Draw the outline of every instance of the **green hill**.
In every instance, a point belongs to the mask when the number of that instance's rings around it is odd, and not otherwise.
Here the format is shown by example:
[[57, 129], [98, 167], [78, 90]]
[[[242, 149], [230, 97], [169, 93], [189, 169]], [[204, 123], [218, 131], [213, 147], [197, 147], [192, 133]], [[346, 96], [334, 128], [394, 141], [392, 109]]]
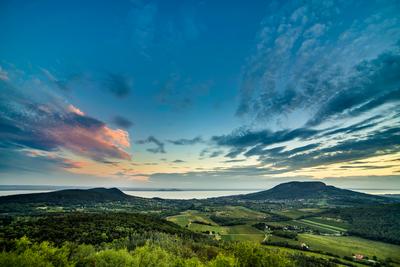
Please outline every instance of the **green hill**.
[[11, 203], [50, 203], [54, 204], [79, 203], [95, 202], [124, 201], [131, 201], [139, 198], [131, 196], [125, 194], [117, 188], [94, 188], [92, 189], [69, 189], [43, 193], [22, 194], [16, 195], [6, 196], [0, 197], [0, 204]]
[[237, 197], [243, 200], [251, 200], [262, 201], [266, 200], [273, 201], [308, 201], [325, 202], [329, 204], [339, 204], [347, 205], [345, 204], [353, 205], [358, 204], [381, 203], [392, 203], [396, 200], [384, 197], [366, 194], [349, 190], [337, 188], [337, 187], [327, 185], [322, 182], [289, 182], [280, 184], [271, 189], [259, 192], [239, 196]]

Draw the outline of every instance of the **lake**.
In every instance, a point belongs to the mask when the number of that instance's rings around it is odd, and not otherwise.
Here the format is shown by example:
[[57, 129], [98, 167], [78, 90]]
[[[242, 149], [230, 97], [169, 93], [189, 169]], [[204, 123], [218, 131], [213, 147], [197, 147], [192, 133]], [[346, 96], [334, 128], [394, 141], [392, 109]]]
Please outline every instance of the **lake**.
[[239, 191], [235, 190], [234, 191], [230, 190], [211, 191], [195, 190], [189, 191], [183, 191], [122, 191], [129, 195], [142, 197], [146, 198], [150, 198], [157, 197], [167, 199], [194, 199], [192, 198], [201, 199], [233, 195], [246, 194], [256, 192], [259, 190], [243, 190]]

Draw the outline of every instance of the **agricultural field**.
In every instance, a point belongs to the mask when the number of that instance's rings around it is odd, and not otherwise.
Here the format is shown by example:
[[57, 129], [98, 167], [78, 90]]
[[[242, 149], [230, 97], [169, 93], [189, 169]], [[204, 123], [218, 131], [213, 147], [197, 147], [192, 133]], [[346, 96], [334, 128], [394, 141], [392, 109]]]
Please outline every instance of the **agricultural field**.
[[[229, 240], [244, 240], [261, 242], [264, 238], [264, 232], [251, 226], [254, 223], [265, 218], [265, 214], [242, 207], [236, 206], [228, 206], [226, 207], [222, 207], [209, 213], [192, 210], [182, 212], [178, 215], [167, 217], [168, 220], [188, 229], [195, 232], [214, 234], [216, 239]], [[211, 219], [212, 215], [225, 218], [227, 220], [234, 220], [240, 218], [245, 218], [242, 223], [235, 225], [220, 225]]]
[[[312, 257], [324, 259], [328, 260], [337, 259], [339, 258], [335, 257], [310, 251], [301, 251], [302, 254]], [[341, 264], [337, 266], [341, 266], [339, 267], [346, 266], [359, 266], [364, 267], [367, 265], [356, 262], [343, 259], [340, 259], [341, 263]], [[287, 253], [295, 255], [299, 253], [300, 252], [296, 249], [287, 248], [283, 247], [279, 247], [279, 249], [278, 251]], [[272, 248], [270, 249], [277, 248], [276, 246], [265, 245], [265, 247]]]
[[304, 208], [302, 209], [286, 209], [274, 212], [276, 214], [291, 218], [292, 219], [297, 219], [304, 216], [308, 216], [313, 215], [322, 211], [324, 210], [317, 208]]
[[316, 224], [321, 224], [327, 227], [330, 226], [334, 229], [336, 229], [340, 231], [346, 231], [349, 226], [350, 225], [346, 222], [342, 220], [336, 218], [324, 217], [313, 217], [305, 219]]
[[216, 225], [209, 219], [209, 216], [204, 213], [197, 211], [193, 210], [189, 210], [183, 212], [178, 215], [167, 217], [167, 221], [168, 220], [177, 224], [183, 227], [185, 227], [195, 221], [202, 222], [206, 224], [212, 224]]
[[265, 214], [261, 212], [255, 211], [245, 207], [239, 206], [225, 206], [218, 209], [220, 210], [215, 211], [215, 215], [222, 216], [226, 216], [238, 218], [245, 218], [258, 220], [256, 219], [262, 219], [266, 217], [266, 214]]
[[[289, 246], [298, 247], [302, 244], [306, 244], [311, 251], [319, 251], [336, 255], [342, 258], [346, 256], [351, 257], [355, 254], [361, 254], [371, 259], [375, 256], [381, 261], [391, 258], [395, 265], [400, 263], [400, 256], [397, 255], [400, 250], [400, 246], [381, 242], [373, 241], [362, 238], [350, 236], [343, 236], [349, 227], [348, 223], [337, 218], [318, 216], [322, 209], [289, 209], [275, 212], [273, 213], [290, 218], [293, 218], [286, 221], [269, 221], [270, 215], [243, 207], [235, 206], [222, 206], [220, 207], [214, 207], [207, 211], [188, 210], [174, 216], [167, 217], [168, 220], [177, 224], [189, 230], [200, 233], [208, 233], [218, 240], [231, 241], [253, 241], [257, 243], [266, 242], [272, 244], [286, 244]], [[289, 233], [293, 233], [294, 237], [288, 238], [274, 230], [267, 232], [256, 228], [253, 225], [262, 222], [279, 229], [290, 229], [282, 231]], [[243, 219], [239, 223], [230, 225], [228, 222], [236, 222], [239, 218]], [[217, 222], [211, 218], [218, 219]], [[316, 218], [311, 216], [316, 214]]]
[[398, 264], [400, 264], [400, 246], [376, 241], [373, 241], [362, 238], [351, 236], [327, 236], [307, 234], [299, 234], [298, 236], [299, 242], [304, 242], [313, 250], [325, 251], [342, 257], [345, 256], [352, 256], [352, 254], [360, 254], [370, 257], [376, 256], [380, 259], [392, 258], [392, 260]]
[[249, 241], [253, 241], [260, 242], [264, 239], [265, 235], [263, 232], [249, 225], [238, 225], [236, 226], [232, 226], [226, 227], [227, 234], [225, 234], [221, 235], [222, 240], [228, 240], [245, 241], [243, 240]]
[[396, 266], [400, 266], [400, 257], [399, 253], [400, 249], [399, 245], [390, 244], [352, 236], [338, 236], [326, 235], [304, 234], [298, 234], [296, 240], [273, 235], [268, 235], [267, 241], [273, 244], [274, 243], [287, 244], [291, 246], [299, 246], [302, 244], [306, 244], [311, 251], [319, 251], [336, 255], [342, 258], [345, 257], [351, 257], [356, 254], [360, 254], [371, 259], [373, 259], [375, 255], [379, 261], [383, 261], [390, 258]]
[[286, 221], [274, 222], [267, 222], [268, 225], [278, 227], [294, 227], [299, 230], [318, 233], [325, 234], [340, 235], [346, 232], [348, 226], [346, 223], [334, 221], [333, 220], [317, 217], [312, 217], [304, 219], [295, 219]]
[[322, 222], [317, 222], [313, 220], [307, 219], [300, 219], [302, 220], [294, 221], [300, 225], [304, 225], [302, 226], [307, 227], [315, 231], [319, 231], [321, 233], [335, 234], [338, 235], [346, 231], [346, 230], [347, 229], [329, 225]]

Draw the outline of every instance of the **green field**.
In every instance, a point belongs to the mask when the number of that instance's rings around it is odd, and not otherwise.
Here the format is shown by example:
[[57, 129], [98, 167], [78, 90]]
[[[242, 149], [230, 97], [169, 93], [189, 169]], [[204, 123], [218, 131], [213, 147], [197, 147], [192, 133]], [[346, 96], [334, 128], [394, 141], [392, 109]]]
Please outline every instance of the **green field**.
[[195, 211], [190, 210], [182, 212], [178, 215], [167, 217], [167, 221], [168, 220], [177, 224], [183, 227], [184, 227], [189, 224], [190, 224], [194, 221], [200, 221], [205, 223], [209, 223], [215, 225], [216, 225], [213, 221], [209, 219], [209, 217], [205, 214], [198, 211]]
[[268, 225], [280, 227], [290, 226], [294, 226], [299, 228], [308, 229], [313, 231], [317, 231], [321, 233], [332, 234], [339, 234], [343, 231], [336, 229], [335, 229], [328, 225], [318, 224], [310, 221], [302, 220], [289, 220], [291, 221], [275, 222], [267, 222]]
[[[376, 255], [380, 261], [390, 257], [396, 264], [400, 264], [400, 246], [379, 242], [351, 236], [334, 236], [346, 232], [347, 225], [344, 221], [323, 217], [306, 217], [308, 218], [279, 222], [268, 222], [268, 224], [278, 226], [295, 226], [308, 229], [331, 235], [298, 234], [298, 240], [289, 239], [273, 235], [268, 235], [268, 241], [286, 243], [299, 246], [302, 242], [306, 244], [314, 251], [319, 251], [328, 252], [341, 257], [346, 256], [351, 256], [355, 254], [362, 254], [371, 258]], [[209, 212], [205, 212], [190, 210], [182, 212], [178, 215], [167, 217], [168, 220], [188, 229], [199, 233], [211, 232], [216, 239], [221, 239], [227, 241], [249, 241], [260, 242], [264, 240], [265, 236], [264, 232], [253, 227], [252, 224], [255, 222], [265, 221], [265, 214], [241, 207], [233, 206], [221, 207]], [[247, 223], [242, 225], [224, 226], [219, 225], [210, 219], [211, 214], [231, 218], [236, 218], [240, 217], [249, 219]], [[282, 215], [294, 217], [317, 212], [317, 208], [310, 210], [297, 210], [280, 212]]]
[[237, 218], [243, 218], [252, 219], [256, 220], [265, 218], [266, 214], [243, 207], [239, 206], [225, 206], [214, 212], [215, 215], [221, 216], [225, 216]]
[[264, 233], [261, 231], [249, 225], [236, 225], [238, 226], [233, 226], [225, 227], [227, 231], [227, 234], [221, 236], [223, 240], [241, 240], [254, 241], [261, 242], [264, 238]]
[[355, 254], [361, 254], [372, 259], [373, 256], [377, 256], [379, 260], [384, 260], [387, 258], [391, 258], [396, 264], [400, 264], [400, 254], [399, 256], [400, 246], [381, 242], [373, 241], [357, 237], [349, 236], [327, 236], [308, 234], [298, 234], [298, 241], [273, 235], [268, 237], [268, 242], [276, 242], [287, 243], [291, 245], [299, 245], [303, 243], [307, 244], [312, 251], [319, 251], [328, 252], [341, 257], [346, 256], [350, 257]]
[[303, 220], [295, 221], [306, 226], [314, 230], [317, 230], [323, 233], [335, 234], [339, 234], [346, 231], [346, 229], [333, 226], [318, 222], [306, 219], [301, 219]]
[[[309, 251], [301, 251], [302, 254], [313, 257], [325, 259], [335, 259], [335, 257], [330, 256], [322, 254]], [[278, 247], [280, 248], [276, 251], [279, 251], [294, 255], [299, 254], [299, 250], [295, 249], [288, 248], [282, 247]], [[348, 261], [344, 259], [340, 259], [340, 261], [347, 265], [343, 265], [339, 264], [338, 266], [352, 266], [350, 265], [357, 266], [366, 266], [363, 264], [352, 261]], [[272, 249], [277, 247], [273, 246], [265, 245], [270, 248]]]
[[288, 217], [294, 219], [301, 218], [299, 217], [305, 216], [312, 215], [322, 211], [321, 209], [315, 208], [304, 208], [302, 209], [287, 209], [274, 212], [276, 214]]
[[[209, 231], [214, 233], [222, 239], [225, 240], [244, 240], [261, 242], [264, 238], [264, 233], [261, 231], [251, 226], [252, 222], [248, 224], [229, 226], [221, 226], [212, 221], [208, 216], [212, 214], [189, 210], [181, 213], [178, 215], [167, 217], [168, 220], [188, 229], [197, 232], [205, 232]], [[242, 207], [235, 207], [227, 206], [220, 210], [215, 211], [214, 214], [218, 214], [220, 216], [230, 217], [234, 218], [241, 217], [256, 221], [265, 217], [263, 213], [258, 212]], [[203, 222], [211, 225], [202, 224], [197, 222]]]
[[348, 223], [345, 222], [339, 219], [326, 217], [310, 217], [312, 218], [307, 218], [306, 220], [325, 225], [326, 226], [331, 226], [335, 228], [337, 228], [337, 230], [344, 231], [349, 227]]
[[373, 241], [357, 237], [349, 236], [326, 236], [306, 234], [298, 234], [299, 241], [305, 243], [313, 250], [317, 250], [329, 252], [342, 257], [345, 256], [352, 256], [352, 254], [362, 254], [371, 258], [375, 255], [380, 259], [392, 258], [396, 263], [400, 264], [400, 246], [381, 242]]

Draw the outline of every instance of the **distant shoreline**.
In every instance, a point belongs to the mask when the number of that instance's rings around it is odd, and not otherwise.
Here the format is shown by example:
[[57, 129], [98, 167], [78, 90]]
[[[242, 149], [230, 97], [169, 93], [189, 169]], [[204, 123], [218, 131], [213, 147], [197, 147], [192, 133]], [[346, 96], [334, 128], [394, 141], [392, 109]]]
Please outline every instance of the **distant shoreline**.
[[[198, 189], [194, 188], [140, 188], [120, 187], [116, 187], [123, 191], [166, 191], [170, 192], [179, 191], [259, 191], [269, 189], [267, 188], [245, 188], [247, 189], [227, 188], [212, 189], [202, 188]], [[0, 185], [0, 191], [11, 191], [9, 190], [17, 191], [33, 190], [31, 191], [53, 190], [76, 189], [87, 189], [99, 187], [103, 186], [49, 186], [43, 185], [45, 186], [35, 185]], [[107, 186], [106, 188], [111, 188]]]
[[[142, 188], [120, 187], [117, 186], [120, 190], [125, 191], [166, 191], [170, 192], [177, 191], [259, 191], [266, 190], [273, 187], [265, 188], [246, 188], [242, 189], [232, 188], [215, 188], [211, 189], [205, 188]], [[102, 186], [64, 186], [42, 185], [0, 185], [0, 191], [11, 191], [9, 190], [17, 191], [21, 191], [30, 190], [35, 191], [52, 190], [75, 189], [87, 189], [99, 187], [104, 187]], [[390, 188], [343, 188], [346, 189], [356, 191], [400, 191], [400, 188], [394, 188], [396, 189]], [[107, 189], [111, 187], [106, 186]]]

